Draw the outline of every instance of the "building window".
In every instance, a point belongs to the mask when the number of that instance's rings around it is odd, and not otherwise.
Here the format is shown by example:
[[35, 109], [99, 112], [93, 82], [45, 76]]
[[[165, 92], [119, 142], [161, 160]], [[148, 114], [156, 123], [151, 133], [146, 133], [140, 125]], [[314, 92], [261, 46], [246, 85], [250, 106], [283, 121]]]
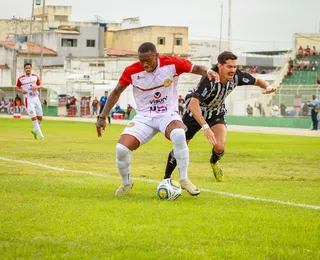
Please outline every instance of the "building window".
[[66, 15], [54, 15], [54, 21], [67, 22], [68, 22], [68, 16]]
[[87, 47], [95, 47], [95, 40], [87, 40]]
[[64, 47], [77, 47], [77, 39], [61, 39], [61, 46]]
[[182, 45], [182, 38], [175, 38], [175, 45]]
[[105, 64], [101, 62], [97, 62], [99, 63], [89, 63], [89, 67], [105, 67]]
[[160, 45], [165, 45], [165, 37], [158, 37], [157, 44]]

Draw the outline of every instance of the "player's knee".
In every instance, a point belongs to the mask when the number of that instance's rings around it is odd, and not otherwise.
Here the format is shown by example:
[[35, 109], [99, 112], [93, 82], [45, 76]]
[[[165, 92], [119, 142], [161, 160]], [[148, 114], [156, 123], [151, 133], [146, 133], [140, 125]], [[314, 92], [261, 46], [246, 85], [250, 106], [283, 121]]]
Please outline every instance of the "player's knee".
[[223, 144], [218, 143], [218, 144], [215, 145], [214, 148], [215, 153], [219, 154], [223, 153], [225, 149], [225, 145]]
[[116, 147], [116, 163], [118, 168], [125, 168], [129, 166], [131, 162], [131, 151], [125, 146], [119, 143], [118, 143]]
[[183, 165], [187, 165], [188, 163], [189, 154], [189, 150], [187, 145], [185, 137], [185, 133], [183, 129], [179, 128], [177, 129], [175, 129], [171, 132], [170, 137], [172, 141], [174, 144], [174, 155], [178, 162], [179, 160], [180, 162], [180, 164]]
[[171, 131], [170, 136], [171, 141], [175, 144], [173, 145], [183, 146], [187, 146], [185, 134], [185, 131], [181, 128], [176, 128]]

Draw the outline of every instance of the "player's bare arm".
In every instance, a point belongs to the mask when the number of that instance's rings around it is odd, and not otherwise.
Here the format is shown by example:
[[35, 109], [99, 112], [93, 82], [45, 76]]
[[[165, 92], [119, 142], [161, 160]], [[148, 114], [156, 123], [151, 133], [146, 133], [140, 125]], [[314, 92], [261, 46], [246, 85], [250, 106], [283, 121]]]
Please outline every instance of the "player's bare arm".
[[204, 131], [205, 138], [208, 139], [209, 142], [214, 145], [216, 144], [216, 140], [214, 134], [203, 117], [201, 111], [200, 106], [200, 102], [197, 98], [193, 98], [193, 96], [191, 99], [188, 107], [190, 111], [191, 111], [193, 116], [202, 128]]
[[214, 79], [216, 83], [220, 81], [219, 76], [219, 74], [210, 69], [208, 71], [204, 66], [198, 65], [194, 65], [192, 70], [191, 73], [203, 76], [207, 76], [209, 79], [210, 80]]
[[106, 103], [102, 112], [99, 116], [97, 121], [96, 125], [98, 136], [99, 137], [103, 136], [102, 135], [102, 128], [103, 130], [106, 126], [106, 117], [109, 116], [110, 112], [111, 108], [112, 109], [119, 99], [121, 94], [125, 89], [125, 87], [118, 83], [114, 90], [111, 92]]
[[260, 88], [264, 89], [263, 94], [269, 94], [275, 92], [276, 92], [277, 88], [273, 87], [266, 81], [260, 79], [256, 79], [255, 86], [259, 86]]
[[22, 93], [23, 94], [27, 94], [27, 91], [22, 89], [23, 88], [20, 88], [16, 87], [16, 92]]

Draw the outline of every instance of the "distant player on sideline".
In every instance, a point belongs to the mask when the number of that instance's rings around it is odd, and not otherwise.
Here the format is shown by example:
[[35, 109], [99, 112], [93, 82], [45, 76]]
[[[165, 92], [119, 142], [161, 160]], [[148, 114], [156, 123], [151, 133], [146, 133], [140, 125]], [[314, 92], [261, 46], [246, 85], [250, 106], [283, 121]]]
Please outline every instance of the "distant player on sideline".
[[102, 129], [106, 124], [105, 120], [111, 109], [117, 102], [122, 92], [131, 84], [133, 87], [133, 95], [137, 106], [136, 110], [137, 114], [122, 133], [116, 147], [116, 162], [119, 173], [122, 179], [122, 184], [115, 193], [115, 196], [121, 195], [130, 190], [133, 186], [130, 169], [131, 161], [131, 152], [150, 140], [159, 132], [166, 136], [173, 144], [180, 176], [180, 183], [183, 189], [187, 190], [189, 194], [194, 196], [199, 194], [200, 190], [188, 180], [187, 172], [189, 161], [189, 150], [186, 141], [184, 128], [181, 118], [178, 113], [178, 95], [177, 86], [178, 76], [183, 73], [192, 73], [200, 75], [213, 77], [216, 73], [208, 71], [204, 66], [194, 65], [189, 61], [178, 57], [170, 56], [159, 56], [154, 43], [146, 42], [139, 47], [138, 51], [139, 61], [127, 67], [122, 74], [117, 85], [110, 95], [104, 109], [100, 115], [96, 124], [98, 135], [100, 138]]
[[[108, 99], [108, 91], [105, 91], [104, 96], [101, 96], [100, 101], [100, 109], [99, 114], [101, 114], [106, 103]], [[109, 115], [108, 117], [108, 122], [110, 126], [111, 123], [111, 119]]]
[[[222, 181], [223, 177], [223, 173], [218, 162], [224, 154], [227, 133], [225, 116], [227, 111], [224, 104], [225, 99], [237, 86], [246, 85], [253, 85], [258, 86], [264, 90], [263, 94], [269, 94], [275, 92], [276, 88], [270, 86], [268, 82], [255, 78], [249, 74], [241, 71], [237, 67], [237, 57], [231, 52], [222, 52], [218, 57], [218, 64], [212, 70], [219, 74], [220, 82], [210, 81], [205, 77], [202, 78], [195, 89], [189, 91], [185, 99], [187, 108], [182, 119], [186, 127], [186, 139], [188, 144], [201, 127], [204, 131], [204, 136], [213, 146], [211, 154], [210, 163], [215, 177], [217, 181]], [[171, 175], [177, 164], [174, 149], [169, 154], [164, 178], [171, 178]]]
[[31, 132], [36, 140], [38, 135], [41, 140], [45, 140], [40, 127], [42, 120], [43, 113], [41, 103], [39, 98], [40, 80], [38, 75], [31, 73], [32, 69], [32, 65], [29, 63], [25, 63], [24, 68], [25, 74], [19, 77], [17, 81], [16, 87], [16, 91], [24, 95], [24, 102], [26, 110], [33, 123], [33, 129]]

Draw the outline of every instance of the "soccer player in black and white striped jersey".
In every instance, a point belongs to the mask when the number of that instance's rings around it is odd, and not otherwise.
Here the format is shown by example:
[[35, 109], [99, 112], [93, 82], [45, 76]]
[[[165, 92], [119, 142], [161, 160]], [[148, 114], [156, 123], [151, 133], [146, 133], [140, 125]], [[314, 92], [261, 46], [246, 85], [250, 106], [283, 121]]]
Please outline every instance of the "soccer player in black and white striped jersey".
[[[222, 181], [223, 177], [223, 173], [218, 162], [222, 157], [224, 153], [226, 142], [226, 137], [227, 133], [225, 116], [227, 111], [224, 103], [225, 99], [237, 86], [244, 85], [254, 85], [263, 89], [263, 94], [269, 94], [275, 92], [276, 88], [270, 86], [268, 82], [255, 78], [249, 74], [241, 71], [237, 67], [237, 56], [231, 52], [225, 51], [218, 56], [218, 64], [211, 69], [218, 73], [219, 79], [210, 81], [207, 77], [202, 77], [196, 88], [188, 92], [185, 99], [187, 108], [183, 117], [183, 121], [186, 127], [186, 135], [187, 143], [189, 143], [196, 133], [202, 128], [204, 131], [204, 136], [213, 146], [210, 159], [210, 163], [215, 177], [217, 181]], [[173, 150], [169, 154], [164, 178], [171, 178], [171, 175], [176, 166], [176, 161], [174, 157]]]

